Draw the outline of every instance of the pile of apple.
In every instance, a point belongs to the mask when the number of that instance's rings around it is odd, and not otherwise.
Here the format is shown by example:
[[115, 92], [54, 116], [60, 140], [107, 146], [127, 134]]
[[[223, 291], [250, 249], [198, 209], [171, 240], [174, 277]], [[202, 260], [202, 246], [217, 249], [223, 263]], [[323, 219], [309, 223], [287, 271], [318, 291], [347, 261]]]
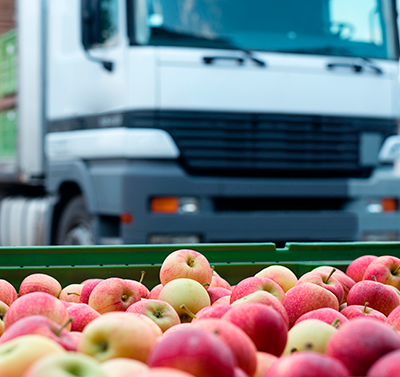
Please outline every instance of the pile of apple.
[[347, 269], [346, 273], [327, 266], [318, 267], [298, 279], [289, 268], [277, 265], [267, 267], [252, 277], [246, 278], [233, 287], [214, 271], [205, 257], [194, 250], [182, 249], [171, 253], [165, 260], [160, 270], [160, 284], [149, 291], [141, 281], [116, 278], [88, 280], [62, 288], [57, 280], [46, 274], [31, 274], [23, 280], [18, 293], [9, 282], [0, 279], [0, 377], [286, 377], [346, 377], [350, 376], [395, 377], [400, 375], [400, 259], [392, 256], [379, 257], [367, 255], [354, 260]]

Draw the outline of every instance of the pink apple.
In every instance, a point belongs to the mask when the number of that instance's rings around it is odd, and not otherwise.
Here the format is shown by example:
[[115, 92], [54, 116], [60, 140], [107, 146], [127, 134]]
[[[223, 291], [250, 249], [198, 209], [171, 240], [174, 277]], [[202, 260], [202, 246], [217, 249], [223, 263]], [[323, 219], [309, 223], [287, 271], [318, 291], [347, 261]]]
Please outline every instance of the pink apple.
[[277, 360], [279, 360], [277, 356], [267, 353], [258, 351], [257, 354], [257, 368], [255, 373], [252, 377], [264, 377], [268, 371]]
[[134, 376], [128, 376], [131, 377], [194, 377], [193, 375], [186, 372], [184, 372], [175, 368], [171, 368], [155, 367], [157, 368], [152, 368], [148, 371], [138, 374]]
[[116, 311], [125, 311], [129, 306], [138, 301], [140, 301], [140, 295], [136, 287], [129, 281], [117, 278], [109, 278], [97, 284], [91, 293], [89, 299], [89, 305], [95, 310], [101, 314]]
[[18, 296], [16, 291], [15, 289], [8, 281], [0, 279], [0, 301], [4, 302], [5, 304], [9, 306], [16, 300]]
[[207, 259], [201, 254], [193, 250], [187, 249], [182, 249], [173, 252], [165, 259], [161, 267], [160, 274], [160, 281], [164, 286], [171, 281], [178, 278], [185, 278], [192, 279], [198, 282], [207, 289], [211, 283], [212, 279], [212, 269]]
[[368, 266], [366, 270], [364, 275], [363, 280], [372, 280], [380, 282], [384, 284], [392, 285], [398, 289], [400, 289], [400, 258], [392, 256], [382, 256], [372, 261]]
[[[34, 292], [32, 293], [26, 294], [19, 298], [11, 305], [6, 314], [4, 322], [6, 331], [14, 323], [23, 318], [33, 315], [42, 315], [49, 318], [61, 326], [70, 318], [67, 310], [60, 300], [47, 293], [41, 292]], [[70, 325], [67, 327], [68, 331], [71, 327]]]
[[148, 364], [151, 368], [156, 367], [167, 367], [179, 369], [189, 373], [196, 377], [234, 377], [234, 368], [236, 365], [235, 357], [229, 347], [221, 340], [217, 336], [202, 330], [191, 328], [176, 332], [162, 339], [153, 350], [150, 355], [148, 360]]
[[386, 322], [386, 316], [380, 312], [371, 308], [367, 307], [367, 302], [364, 306], [360, 305], [350, 305], [343, 309], [341, 313], [349, 320], [352, 320], [356, 318], [363, 318], [367, 317], [368, 318], [375, 319], [382, 322]]
[[258, 277], [251, 277], [245, 279], [238, 283], [232, 291], [230, 303], [232, 303], [237, 300], [257, 291], [265, 291], [270, 293], [276, 297], [282, 303], [285, 297], [285, 293], [281, 287], [276, 283], [272, 280], [268, 278]]
[[355, 284], [349, 292], [347, 300], [348, 306], [353, 305], [364, 305], [367, 301], [369, 307], [379, 311], [386, 316], [399, 305], [399, 299], [396, 293], [390, 288], [384, 284], [373, 281], [365, 280]]
[[146, 286], [140, 282], [135, 280], [125, 279], [127, 281], [131, 282], [132, 284], [139, 293], [141, 298], [147, 299], [150, 293]]
[[106, 373], [107, 377], [133, 377], [141, 372], [145, 372], [149, 371], [149, 367], [144, 363], [137, 360], [130, 359], [126, 358], [115, 358], [117, 359], [112, 359], [102, 363], [100, 368]]
[[281, 355], [285, 347], [287, 339], [287, 326], [281, 315], [273, 309], [265, 305], [249, 303], [248, 304], [235, 306], [229, 311], [223, 315], [222, 319], [231, 322], [243, 330], [253, 341], [258, 351], [267, 352], [277, 356]]
[[68, 351], [76, 351], [77, 347], [69, 332], [61, 326], [50, 319], [41, 315], [33, 315], [21, 319], [10, 326], [0, 339], [0, 345], [11, 340], [24, 335], [39, 335], [47, 337], [55, 341]]
[[142, 316], [124, 312], [114, 312], [112, 313], [107, 313], [89, 323], [83, 331], [83, 335], [78, 345], [78, 351], [84, 353], [97, 359], [102, 362], [114, 358], [123, 357], [135, 359], [146, 363], [148, 355], [155, 345], [157, 341], [157, 336], [149, 323], [142, 318]]
[[345, 366], [339, 361], [321, 354], [313, 352], [299, 352], [281, 358], [269, 369], [265, 376], [266, 377], [325, 377], [350, 377], [351, 375]]
[[73, 319], [71, 326], [71, 331], [82, 332], [87, 325], [92, 321], [100, 316], [100, 314], [87, 304], [79, 303], [81, 304], [71, 305], [67, 310], [69, 314]]
[[364, 275], [367, 268], [371, 262], [378, 258], [377, 256], [371, 255], [364, 255], [352, 261], [346, 270], [346, 274], [352, 279], [356, 282], [363, 280]]
[[291, 288], [295, 286], [298, 280], [295, 274], [288, 268], [284, 266], [278, 265], [272, 265], [262, 270], [255, 275], [257, 277], [265, 277], [271, 279], [280, 285], [282, 289], [286, 292]]
[[193, 323], [197, 322], [197, 321], [209, 318], [220, 318], [228, 311], [232, 308], [232, 306], [227, 304], [221, 304], [219, 305], [206, 307], [200, 310], [196, 315], [196, 318], [191, 322]]
[[216, 301], [222, 297], [229, 296], [231, 295], [231, 291], [227, 289], [220, 287], [218, 287], [208, 288], [207, 293], [209, 294], [211, 303], [212, 304]]
[[232, 288], [230, 284], [224, 279], [215, 273], [215, 271], [214, 270], [213, 274], [210, 287], [208, 288], [212, 288], [219, 287], [224, 288], [229, 290], [232, 291]]
[[304, 283], [295, 286], [286, 293], [286, 297], [283, 303], [283, 305], [287, 312], [289, 319], [289, 326], [292, 327], [298, 319], [304, 314], [311, 311], [322, 308], [331, 308], [338, 311], [339, 307], [339, 303], [336, 296], [329, 291], [315, 284], [308, 283]]
[[69, 285], [63, 289], [62, 290], [59, 296], [59, 299], [67, 302], [74, 303], [80, 303], [80, 298], [82, 290], [84, 286], [85, 285], [79, 284], [73, 284]]
[[212, 305], [212, 306], [216, 306], [221, 304], [226, 305], [230, 305], [230, 296], [226, 296], [222, 297], [215, 301]]
[[163, 285], [161, 284], [159, 284], [153, 288], [150, 292], [148, 298], [149, 299], [158, 299], [159, 294], [161, 291], [163, 287]]
[[89, 302], [89, 298], [91, 293], [96, 286], [103, 281], [105, 280], [103, 279], [91, 279], [83, 283], [80, 283], [85, 286], [82, 289], [80, 299], [80, 303], [83, 303], [88, 304]]
[[344, 297], [344, 291], [342, 286], [340, 282], [331, 275], [335, 272], [335, 269], [331, 269], [333, 270], [328, 274], [323, 272], [314, 271], [304, 274], [298, 281], [297, 285], [304, 283], [310, 283], [318, 285], [330, 291], [337, 297], [339, 304], [343, 303]]
[[[162, 338], [163, 338], [175, 332], [182, 331], [180, 330], [191, 328], [191, 323], [182, 323], [177, 325], [176, 325], [168, 329], [163, 333]], [[159, 339], [161, 340], [161, 336]]]
[[391, 312], [387, 318], [386, 323], [388, 325], [393, 327], [398, 331], [400, 331], [400, 306], [398, 306]]
[[50, 294], [55, 297], [58, 298], [62, 288], [59, 282], [54, 278], [46, 274], [41, 274], [32, 274], [26, 277], [22, 282], [20, 286], [19, 293], [19, 297], [29, 293], [36, 292], [42, 292]]
[[159, 300], [148, 299], [146, 300], [137, 302], [133, 304], [127, 309], [126, 313], [135, 313], [142, 314], [150, 318], [153, 322], [157, 324], [164, 333], [167, 329], [180, 323], [180, 320], [178, 314], [172, 306], [166, 302]]
[[76, 345], [76, 347], [77, 347], [82, 337], [82, 332], [72, 331], [71, 330], [70, 335], [74, 341]]
[[390, 352], [400, 348], [400, 337], [397, 332], [380, 322], [369, 318], [357, 318], [340, 328], [332, 337], [327, 347], [327, 355], [339, 360], [348, 368], [353, 375], [360, 376], [364, 376], [372, 364], [381, 357]]
[[213, 319], [203, 319], [192, 324], [192, 328], [203, 330], [216, 335], [231, 349], [236, 359], [238, 367], [239, 367], [250, 376], [253, 376], [257, 367], [257, 359], [256, 354], [257, 350], [253, 342], [247, 334], [238, 327], [228, 321], [220, 319]]
[[234, 370], [234, 377], [250, 377], [249, 375], [244, 372], [241, 368], [237, 367], [235, 367]]
[[342, 314], [336, 310], [329, 308], [320, 308], [322, 309], [317, 309], [306, 313], [299, 317], [295, 323], [296, 324], [302, 321], [309, 319], [317, 319], [331, 325], [335, 323], [335, 321], [339, 320], [337, 327], [345, 324], [350, 321]]
[[366, 375], [366, 377], [393, 377], [399, 374], [399, 368], [400, 350], [396, 350], [391, 352], [380, 358], [371, 366]]
[[242, 305], [248, 303], [257, 303], [270, 306], [271, 307], [281, 314], [288, 327], [289, 325], [289, 318], [287, 313], [281, 302], [274, 296], [270, 293], [265, 291], [257, 291], [232, 303], [232, 306]]

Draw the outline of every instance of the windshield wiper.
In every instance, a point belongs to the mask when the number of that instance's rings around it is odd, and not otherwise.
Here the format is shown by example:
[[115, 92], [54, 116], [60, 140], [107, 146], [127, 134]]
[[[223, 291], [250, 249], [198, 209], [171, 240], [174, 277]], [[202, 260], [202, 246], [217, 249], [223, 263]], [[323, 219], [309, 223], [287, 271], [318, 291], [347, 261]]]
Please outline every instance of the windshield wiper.
[[[244, 59], [240, 57], [226, 56], [205, 56], [204, 58], [203, 56], [203, 61], [207, 64], [212, 64], [214, 61], [219, 60], [234, 60], [238, 61], [241, 66], [244, 62]], [[232, 48], [239, 51], [244, 52], [246, 56], [247, 57], [254, 62], [259, 66], [266, 67], [266, 63], [263, 61], [253, 56], [252, 52], [247, 50], [238, 48], [233, 46]]]

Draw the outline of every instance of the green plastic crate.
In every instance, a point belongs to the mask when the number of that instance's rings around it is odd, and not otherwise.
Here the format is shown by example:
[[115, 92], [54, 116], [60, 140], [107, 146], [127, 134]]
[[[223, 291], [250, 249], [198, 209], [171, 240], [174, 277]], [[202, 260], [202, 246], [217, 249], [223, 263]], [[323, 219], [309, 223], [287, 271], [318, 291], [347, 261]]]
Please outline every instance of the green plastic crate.
[[15, 94], [17, 90], [17, 75], [16, 71], [17, 61], [17, 44], [16, 31], [17, 30], [13, 29], [5, 33], [0, 36], [0, 97]]
[[16, 157], [16, 141], [17, 119], [17, 113], [15, 109], [11, 109], [0, 112], [0, 159], [8, 158], [12, 158]]
[[147, 272], [143, 283], [150, 289], [159, 283], [159, 270], [163, 261], [169, 253], [178, 249], [187, 248], [193, 249], [204, 254], [219, 274], [233, 284], [256, 273], [269, 265], [278, 264], [288, 267], [298, 276], [303, 274], [320, 265], [330, 265], [344, 270], [352, 260], [363, 255], [370, 254], [379, 256], [386, 255], [392, 255], [400, 257], [400, 242], [387, 243], [288, 243], [284, 249], [276, 249], [275, 244], [270, 243], [244, 244], [209, 244], [187, 245], [137, 245], [133, 246], [45, 247], [6, 247], [0, 248], [0, 279], [5, 279], [9, 281], [17, 288], [26, 276], [33, 273], [46, 273], [56, 278], [64, 286], [73, 283], [79, 283], [89, 278], [100, 278], [117, 277], [134, 279], [139, 280], [142, 270]]

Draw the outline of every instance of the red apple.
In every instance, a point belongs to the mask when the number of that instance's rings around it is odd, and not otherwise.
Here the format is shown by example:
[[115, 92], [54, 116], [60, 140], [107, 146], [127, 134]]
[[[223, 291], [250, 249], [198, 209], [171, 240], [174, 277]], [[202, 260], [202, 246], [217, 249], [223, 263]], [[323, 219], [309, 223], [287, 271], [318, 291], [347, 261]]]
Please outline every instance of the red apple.
[[337, 327], [349, 322], [349, 320], [342, 314], [336, 310], [329, 308], [320, 308], [322, 309], [317, 309], [306, 313], [299, 317], [295, 323], [296, 324], [302, 321], [309, 319], [317, 319], [326, 323], [330, 325], [334, 324], [335, 321], [339, 320], [339, 323], [337, 323]]
[[313, 352], [299, 352], [281, 358], [272, 366], [266, 374], [265, 377], [338, 377], [350, 377], [351, 375], [345, 366], [339, 361], [321, 354]]
[[366, 270], [364, 275], [363, 280], [372, 280], [380, 282], [384, 284], [392, 285], [398, 289], [400, 289], [400, 258], [392, 256], [382, 256], [372, 261], [368, 266]]
[[364, 306], [360, 305], [350, 305], [343, 309], [341, 313], [349, 320], [352, 320], [356, 318], [362, 318], [366, 317], [368, 318], [375, 319], [382, 322], [386, 322], [386, 316], [380, 312], [371, 308], [368, 307], [368, 301]]
[[163, 333], [162, 337], [159, 338], [160, 341], [161, 339], [162, 338], [163, 338], [175, 332], [176, 332], [180, 331], [184, 329], [188, 329], [191, 328], [191, 323], [182, 323], [177, 325], [176, 325], [168, 329]]
[[0, 279], [0, 301], [4, 302], [7, 306], [9, 306], [16, 300], [18, 296], [16, 291], [14, 287], [7, 281], [2, 279]]
[[148, 371], [132, 376], [128, 376], [131, 377], [194, 377], [193, 375], [186, 372], [184, 372], [175, 368], [171, 368], [155, 367], [157, 368], [152, 368]]
[[228, 311], [232, 308], [232, 306], [227, 304], [221, 304], [219, 305], [206, 307], [200, 310], [196, 315], [196, 318], [191, 322], [193, 323], [197, 322], [197, 321], [209, 318], [220, 318]]
[[[127, 281], [131, 282], [132, 284], [138, 291], [141, 297], [142, 298], [147, 299], [150, 293], [146, 286], [140, 282], [135, 280], [125, 279]], [[142, 272], [142, 276], [144, 276], [144, 272]]]
[[257, 359], [256, 354], [257, 350], [253, 342], [245, 332], [238, 327], [228, 321], [220, 319], [204, 319], [204, 320], [193, 323], [192, 327], [198, 329], [203, 330], [216, 335], [230, 348], [236, 358], [237, 364], [244, 372], [251, 376], [255, 373], [257, 366]]
[[399, 370], [400, 350], [396, 350], [391, 352], [380, 358], [371, 366], [366, 375], [366, 377], [394, 377], [399, 374]]
[[[42, 315], [49, 318], [61, 326], [70, 318], [67, 310], [60, 300], [47, 293], [41, 292], [33, 292], [20, 297], [11, 305], [6, 314], [4, 322], [6, 331], [14, 323], [23, 318], [33, 315]], [[71, 327], [70, 325], [67, 327], [68, 331]]]
[[226, 305], [230, 305], [230, 296], [226, 296], [222, 297], [215, 301], [212, 305], [212, 306], [216, 306], [221, 304]]
[[55, 297], [58, 298], [62, 288], [59, 282], [54, 278], [46, 274], [31, 274], [25, 278], [22, 282], [20, 286], [19, 293], [19, 297], [29, 293], [36, 292], [42, 292], [50, 294]]
[[152, 289], [149, 294], [148, 299], [156, 299], [157, 301], [160, 292], [162, 291], [163, 285], [161, 284], [159, 284]]
[[125, 311], [129, 306], [138, 301], [140, 301], [140, 295], [136, 287], [129, 281], [117, 278], [109, 278], [99, 283], [92, 291], [89, 298], [89, 305], [94, 309], [101, 314], [116, 311]]
[[251, 277], [245, 279], [238, 283], [232, 291], [230, 302], [231, 303], [239, 299], [249, 295], [257, 291], [265, 291], [270, 293], [274, 296], [282, 303], [285, 297], [285, 293], [281, 287], [276, 283], [272, 280], [268, 278], [258, 277]]
[[372, 255], [364, 255], [352, 261], [346, 270], [346, 274], [352, 279], [356, 282], [362, 281], [366, 270], [370, 263], [379, 257]]
[[387, 325], [392, 326], [398, 331], [400, 331], [400, 306], [398, 306], [391, 312], [387, 318], [386, 323]]
[[70, 333], [61, 326], [50, 319], [41, 315], [34, 315], [20, 319], [11, 326], [10, 326], [0, 339], [0, 345], [18, 337], [26, 335], [39, 335], [47, 337], [53, 340], [69, 351], [76, 351], [77, 349], [75, 342], [70, 335]]
[[281, 315], [273, 309], [265, 305], [249, 303], [250, 304], [240, 305], [234, 307], [222, 316], [222, 319], [231, 322], [243, 330], [253, 341], [258, 351], [267, 352], [277, 356], [281, 355], [285, 347], [287, 339], [287, 326]]
[[74, 341], [76, 345], [76, 347], [77, 347], [82, 337], [82, 332], [72, 331], [71, 330], [70, 335]]
[[81, 304], [71, 305], [67, 310], [69, 314], [73, 319], [71, 327], [71, 331], [82, 332], [87, 325], [92, 321], [100, 316], [100, 314], [87, 304], [79, 303]]
[[231, 291], [227, 289], [220, 287], [219, 287], [208, 288], [207, 292], [209, 295], [211, 304], [212, 304], [222, 297], [229, 296], [231, 295]]
[[392, 310], [396, 308], [399, 304], [399, 299], [396, 293], [390, 288], [384, 284], [373, 281], [365, 280], [355, 284], [349, 292], [347, 300], [348, 306], [353, 305], [364, 305], [367, 301], [370, 307], [381, 312], [386, 316], [388, 316]]
[[353, 375], [360, 376], [364, 376], [372, 364], [381, 357], [390, 352], [400, 348], [400, 337], [397, 332], [380, 322], [369, 318], [357, 318], [340, 328], [331, 338], [327, 348], [327, 355], [335, 358], [341, 361], [350, 371]]
[[235, 358], [229, 347], [221, 340], [217, 336], [202, 330], [191, 328], [176, 332], [162, 339], [153, 350], [150, 355], [148, 360], [148, 364], [151, 368], [156, 367], [167, 367], [179, 369], [189, 373], [196, 377], [234, 377]]
[[279, 360], [277, 356], [267, 353], [258, 351], [257, 354], [257, 368], [255, 373], [252, 377], [264, 377], [268, 371], [277, 360]]
[[235, 367], [234, 370], [234, 377], [250, 377], [249, 375], [244, 372], [241, 368], [237, 367]]
[[281, 286], [285, 293], [290, 289], [295, 286], [298, 280], [295, 274], [288, 268], [284, 266], [278, 265], [272, 265], [262, 270], [255, 275], [257, 277], [263, 277], [270, 278]]
[[84, 286], [85, 285], [79, 284], [71, 284], [62, 289], [62, 290], [59, 296], [59, 299], [67, 302], [74, 303], [80, 303], [80, 298], [82, 290]]
[[213, 274], [210, 287], [208, 288], [212, 288], [219, 287], [224, 288], [229, 290], [232, 291], [232, 288], [228, 282], [224, 279], [216, 274], [214, 270]]
[[212, 269], [207, 259], [201, 254], [193, 250], [187, 249], [182, 249], [172, 252], [164, 261], [160, 270], [160, 281], [164, 286], [169, 282], [175, 279], [184, 278], [192, 279], [203, 285], [207, 290], [212, 280]]
[[289, 326], [292, 327], [298, 319], [304, 314], [311, 311], [322, 308], [331, 308], [338, 311], [339, 307], [339, 303], [336, 296], [329, 291], [315, 284], [307, 283], [303, 283], [294, 287], [287, 292], [283, 305], [287, 312], [289, 319]]
[[103, 281], [105, 280], [103, 279], [91, 279], [87, 281], [80, 284], [84, 285], [84, 287], [82, 289], [80, 299], [80, 303], [83, 303], [88, 304], [89, 302], [89, 298], [91, 293], [96, 286]]

